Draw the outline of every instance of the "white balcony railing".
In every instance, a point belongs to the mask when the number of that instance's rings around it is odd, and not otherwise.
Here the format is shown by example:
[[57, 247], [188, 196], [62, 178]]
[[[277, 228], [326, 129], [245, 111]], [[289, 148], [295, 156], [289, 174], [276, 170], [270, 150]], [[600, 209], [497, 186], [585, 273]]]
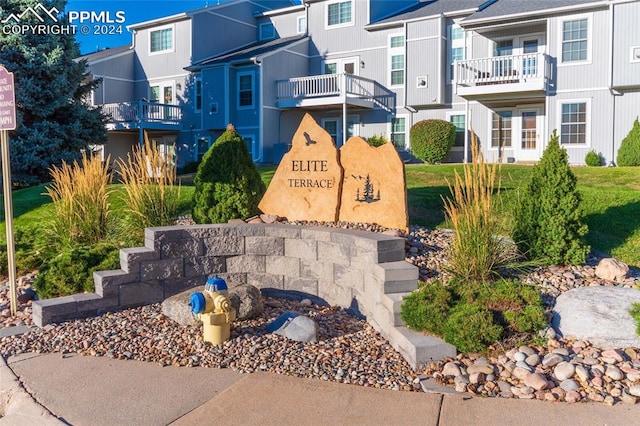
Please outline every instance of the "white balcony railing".
[[179, 125], [182, 118], [182, 111], [180, 105], [162, 104], [139, 100], [141, 101], [113, 103], [102, 105], [104, 113], [109, 116], [109, 121], [113, 123], [157, 123], [172, 124]]
[[513, 83], [543, 82], [545, 89], [552, 77], [553, 71], [549, 56], [543, 53], [531, 53], [526, 54], [482, 58], [455, 61], [455, 83], [460, 86], [480, 86]]
[[391, 109], [394, 97], [393, 93], [375, 81], [362, 77], [347, 73], [341, 74], [330, 74], [300, 77], [283, 80], [277, 82], [277, 92], [278, 100], [300, 100], [305, 99], [340, 96], [357, 98], [370, 101], [385, 109]]

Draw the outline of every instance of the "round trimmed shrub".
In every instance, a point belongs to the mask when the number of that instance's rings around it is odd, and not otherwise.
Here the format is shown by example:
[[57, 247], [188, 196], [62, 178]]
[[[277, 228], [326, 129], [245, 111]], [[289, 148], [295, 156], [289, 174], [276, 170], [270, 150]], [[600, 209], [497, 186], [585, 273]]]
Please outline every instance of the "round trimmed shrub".
[[225, 223], [232, 219], [249, 217], [259, 213], [258, 204], [265, 191], [265, 186], [250, 156], [244, 141], [231, 125], [228, 130], [221, 135], [204, 155], [194, 179], [195, 188], [193, 202], [192, 217], [198, 223]]
[[480, 352], [485, 350], [488, 345], [497, 341], [500, 337], [503, 330], [500, 325], [494, 323], [492, 313], [484, 307], [475, 304], [463, 303], [454, 307], [449, 313], [449, 317], [444, 326], [443, 335], [445, 341], [455, 346], [461, 352]]
[[422, 331], [426, 331], [438, 335], [442, 335], [443, 331], [443, 326], [446, 320], [452, 297], [448, 289], [438, 281], [434, 281], [425, 284], [405, 298], [401, 307], [401, 318], [411, 329]]
[[602, 165], [602, 157], [594, 150], [590, 150], [587, 154], [585, 158], [585, 163], [589, 166], [593, 167], [597, 167]]
[[618, 166], [640, 166], [640, 124], [637, 117], [630, 131], [623, 140], [617, 154], [617, 159], [616, 161]]
[[425, 162], [432, 164], [440, 162], [445, 158], [455, 141], [456, 133], [456, 129], [455, 125], [448, 121], [436, 119], [428, 119], [417, 122], [410, 128], [410, 144], [413, 154], [419, 159]]

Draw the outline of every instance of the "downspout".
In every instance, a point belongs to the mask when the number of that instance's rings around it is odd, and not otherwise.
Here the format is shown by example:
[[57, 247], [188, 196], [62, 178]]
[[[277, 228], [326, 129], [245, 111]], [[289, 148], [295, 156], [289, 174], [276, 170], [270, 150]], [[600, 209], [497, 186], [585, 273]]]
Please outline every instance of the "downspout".
[[230, 114], [231, 102], [229, 96], [230, 96], [229, 81], [229, 68], [230, 66], [227, 62], [224, 66], [224, 72], [225, 80], [228, 84], [225, 84], [224, 94], [225, 100], [225, 127], [230, 121]]
[[[414, 123], [414, 114], [418, 112], [416, 109], [408, 105], [407, 102], [408, 78], [406, 78], [408, 75], [408, 34], [407, 23], [405, 20], [403, 23], [404, 39], [405, 45], [404, 49], [405, 65], [405, 77], [403, 99], [403, 108], [411, 113], [409, 127], [410, 129]], [[405, 144], [404, 149], [407, 150], [407, 143], [410, 151], [411, 146], [409, 141], [405, 137]], [[391, 129], [391, 133], [393, 133], [393, 120], [392, 122]], [[394, 116], [395, 116], [397, 109], [394, 112]], [[406, 127], [405, 130], [406, 133]]]
[[464, 137], [464, 142], [463, 163], [466, 164], [468, 163], [469, 139], [469, 134], [471, 125], [470, 121], [470, 112], [469, 103], [468, 99], [465, 99], [465, 128], [466, 126]]
[[610, 3], [609, 6], [609, 67], [608, 71], [609, 83], [609, 91], [612, 96], [612, 125], [611, 158], [608, 166], [612, 167], [615, 166], [615, 132], [616, 124], [615, 120], [616, 114], [615, 112], [616, 108], [616, 97], [621, 94], [613, 88], [613, 66], [614, 68], [613, 60], [614, 38], [614, 4]]
[[253, 162], [259, 162], [263, 161], [264, 155], [264, 146], [263, 142], [264, 134], [264, 130], [262, 125], [263, 121], [264, 107], [263, 103], [264, 101], [264, 88], [262, 70], [263, 72], [262, 63], [257, 57], [253, 57], [253, 62], [258, 68], [258, 73], [260, 89], [259, 91], [260, 95], [259, 109], [258, 116], [258, 122], [259, 150], [259, 156]]

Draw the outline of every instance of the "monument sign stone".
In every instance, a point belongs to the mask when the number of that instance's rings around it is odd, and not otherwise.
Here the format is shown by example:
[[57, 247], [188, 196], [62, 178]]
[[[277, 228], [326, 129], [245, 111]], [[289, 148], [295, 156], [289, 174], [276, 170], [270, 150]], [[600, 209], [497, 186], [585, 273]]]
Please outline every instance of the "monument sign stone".
[[346, 221], [364, 223], [373, 223], [390, 228], [406, 230], [408, 225], [406, 183], [403, 163], [393, 145], [389, 142], [377, 148], [372, 147], [361, 137], [351, 137], [339, 151], [331, 137], [310, 115], [306, 114], [294, 136], [291, 149], [284, 156], [269, 186], [258, 207], [263, 213], [277, 215], [292, 220], [321, 221], [325, 222]]
[[340, 161], [344, 171], [339, 219], [341, 221], [368, 223], [375, 223], [390, 228], [406, 230], [408, 223], [406, 188], [404, 165], [392, 143], [386, 143], [378, 147], [373, 147], [360, 137], [355, 136], [350, 138], [340, 150]]
[[342, 168], [339, 162], [339, 153], [331, 137], [310, 115], [306, 114], [293, 138], [291, 149], [285, 154], [266, 192], [258, 206], [261, 211], [267, 214], [274, 214], [292, 220], [326, 221], [331, 222], [337, 220], [341, 184], [342, 180]]

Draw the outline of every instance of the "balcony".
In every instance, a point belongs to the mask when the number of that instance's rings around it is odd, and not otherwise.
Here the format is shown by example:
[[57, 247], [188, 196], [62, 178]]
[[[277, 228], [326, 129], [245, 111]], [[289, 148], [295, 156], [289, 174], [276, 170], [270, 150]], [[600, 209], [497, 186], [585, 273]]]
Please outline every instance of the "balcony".
[[545, 95], [553, 80], [553, 68], [550, 56], [543, 53], [526, 54], [492, 57], [455, 61], [455, 82], [457, 95], [470, 99], [488, 99], [500, 97], [507, 95], [519, 96], [528, 95]]
[[140, 101], [116, 103], [106, 104], [102, 105], [103, 111], [108, 117], [107, 130], [139, 129], [143, 128], [152, 129], [180, 130], [181, 126], [182, 112], [180, 105], [162, 104], [140, 100]]
[[293, 78], [277, 82], [277, 106], [283, 108], [312, 108], [319, 109], [341, 105], [352, 105], [370, 109], [378, 107], [391, 112], [395, 107], [395, 94], [375, 81], [348, 73], [341, 74], [328, 74]]

